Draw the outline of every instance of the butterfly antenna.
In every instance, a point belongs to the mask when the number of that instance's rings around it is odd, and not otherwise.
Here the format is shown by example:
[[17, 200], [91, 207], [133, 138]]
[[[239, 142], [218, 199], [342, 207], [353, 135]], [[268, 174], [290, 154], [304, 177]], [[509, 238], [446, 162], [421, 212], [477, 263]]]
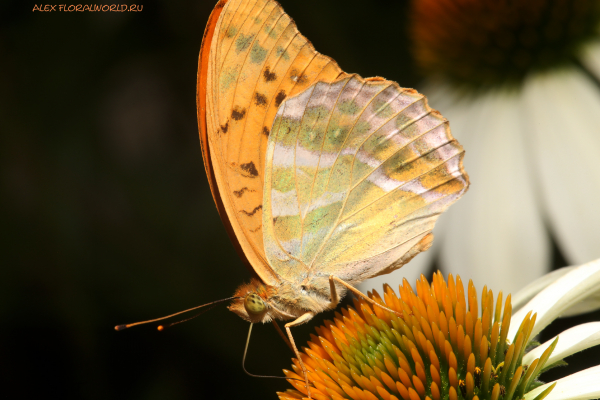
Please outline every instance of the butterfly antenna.
[[304, 383], [304, 380], [302, 380], [295, 378], [284, 377], [278, 376], [274, 376], [256, 375], [249, 372], [247, 370], [245, 367], [245, 361], [249, 344], [251, 334], [253, 325], [253, 323], [250, 323], [250, 326], [245, 347], [243, 356], [242, 365], [244, 372], [248, 375], [252, 377], [261, 378], [270, 378], [281, 379], [296, 380], [300, 381]]
[[165, 329], [181, 323], [186, 322], [199, 316], [211, 310], [215, 307], [216, 307], [216, 304], [202, 311], [191, 317], [178, 321], [166, 324], [167, 325], [160, 325], [156, 328], [160, 331], [162, 331]]
[[[228, 301], [233, 299], [242, 298], [238, 296], [232, 297], [215, 301], [185, 310], [163, 317], [155, 319], [128, 324], [118, 325], [113, 328], [117, 331], [119, 331], [139, 325], [155, 322], [170, 318], [175, 316], [195, 310], [203, 307], [215, 305], [222, 302]], [[180, 323], [196, 317], [192, 317], [182, 321], [177, 322]], [[160, 330], [165, 329], [162, 325], [157, 328]], [[209, 310], [206, 310], [196, 316], [200, 315], [204, 312]], [[175, 324], [170, 324], [170, 326]]]

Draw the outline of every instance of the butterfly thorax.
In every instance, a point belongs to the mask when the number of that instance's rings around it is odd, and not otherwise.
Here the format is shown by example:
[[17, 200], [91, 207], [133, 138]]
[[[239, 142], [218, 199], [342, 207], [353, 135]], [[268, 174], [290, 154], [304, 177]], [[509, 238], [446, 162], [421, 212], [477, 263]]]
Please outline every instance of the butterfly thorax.
[[[245, 320], [254, 323], [261, 322], [266, 323], [275, 319], [284, 321], [295, 319], [308, 312], [318, 313], [332, 308], [328, 285], [320, 284], [314, 285], [321, 280], [307, 279], [299, 284], [296, 282], [282, 281], [272, 287], [254, 278], [250, 283], [241, 285], [234, 294], [235, 298], [228, 308]], [[344, 290], [338, 287], [338, 293], [343, 294]], [[265, 307], [261, 309], [257, 302], [261, 302]]]

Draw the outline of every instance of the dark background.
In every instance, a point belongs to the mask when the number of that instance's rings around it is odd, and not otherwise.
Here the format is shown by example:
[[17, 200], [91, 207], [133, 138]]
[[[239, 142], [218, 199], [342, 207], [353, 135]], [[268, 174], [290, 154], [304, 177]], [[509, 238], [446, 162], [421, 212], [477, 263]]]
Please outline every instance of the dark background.
[[[284, 381], [249, 378], [240, 367], [248, 324], [221, 306], [197, 319], [159, 333], [152, 325], [116, 333], [113, 325], [158, 317], [231, 295], [236, 287], [250, 277], [235, 253], [220, 222], [206, 180], [198, 140], [195, 99], [197, 59], [205, 24], [216, 0], [176, 1], [144, 1], [142, 13], [105, 13], [31, 12], [35, 3], [5, 0], [0, 7], [0, 246], [0, 394], [13, 393], [14, 398], [29, 399], [52, 396], [67, 399], [187, 399], [276, 398], [274, 392], [291, 387]], [[418, 84], [406, 37], [406, 1], [372, 1], [281, 0], [282, 5], [319, 51], [334, 58], [345, 71], [368, 76], [383, 76], [410, 88]], [[281, 368], [290, 368], [291, 354], [270, 325], [255, 327], [247, 365], [252, 373], [281, 375]], [[294, 330], [297, 343], [305, 342], [316, 323]], [[564, 265], [558, 253], [555, 265]]]

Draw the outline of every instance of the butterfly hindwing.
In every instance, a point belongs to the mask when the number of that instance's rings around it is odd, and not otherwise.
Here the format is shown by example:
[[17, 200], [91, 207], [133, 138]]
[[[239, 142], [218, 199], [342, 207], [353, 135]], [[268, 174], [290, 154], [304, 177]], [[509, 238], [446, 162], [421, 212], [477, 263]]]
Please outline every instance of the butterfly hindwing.
[[462, 167], [463, 148], [452, 137], [446, 120], [428, 106], [424, 96], [411, 89], [404, 89], [392, 82], [380, 79], [366, 80], [352, 75], [332, 83], [319, 81], [297, 96], [287, 99], [279, 108], [268, 143], [266, 159], [263, 223], [266, 255], [272, 268], [285, 279], [294, 280], [304, 274], [335, 275], [353, 284], [397, 268], [431, 244], [430, 233], [438, 216], [464, 193], [468, 186], [468, 178]]

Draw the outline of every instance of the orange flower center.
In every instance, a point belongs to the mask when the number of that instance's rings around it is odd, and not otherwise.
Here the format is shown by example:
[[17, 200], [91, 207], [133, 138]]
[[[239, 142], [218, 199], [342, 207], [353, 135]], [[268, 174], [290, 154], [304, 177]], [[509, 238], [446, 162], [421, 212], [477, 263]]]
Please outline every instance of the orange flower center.
[[[533, 384], [554, 346], [528, 366], [520, 365], [536, 318], [528, 313], [511, 344], [507, 339], [511, 316], [510, 294], [502, 308], [502, 292], [498, 296], [495, 307], [493, 293], [484, 287], [481, 297], [481, 311], [473, 283], [469, 281], [467, 297], [460, 276], [454, 280], [451, 274], [447, 283], [438, 271], [430, 285], [423, 276], [417, 281], [416, 294], [406, 280], [400, 288], [399, 298], [389, 286], [385, 285], [383, 298], [376, 292], [368, 294], [373, 300], [403, 314], [401, 318], [378, 307], [371, 307], [365, 300], [354, 300], [355, 308], [347, 308], [335, 313], [335, 319], [318, 328], [302, 354], [302, 359], [308, 371], [308, 378], [312, 385], [311, 394], [314, 399], [397, 400], [519, 399]], [[307, 393], [298, 360], [294, 360], [293, 371], [284, 371], [287, 377], [299, 379], [289, 381], [297, 389], [279, 393], [280, 399], [303, 399]]]

